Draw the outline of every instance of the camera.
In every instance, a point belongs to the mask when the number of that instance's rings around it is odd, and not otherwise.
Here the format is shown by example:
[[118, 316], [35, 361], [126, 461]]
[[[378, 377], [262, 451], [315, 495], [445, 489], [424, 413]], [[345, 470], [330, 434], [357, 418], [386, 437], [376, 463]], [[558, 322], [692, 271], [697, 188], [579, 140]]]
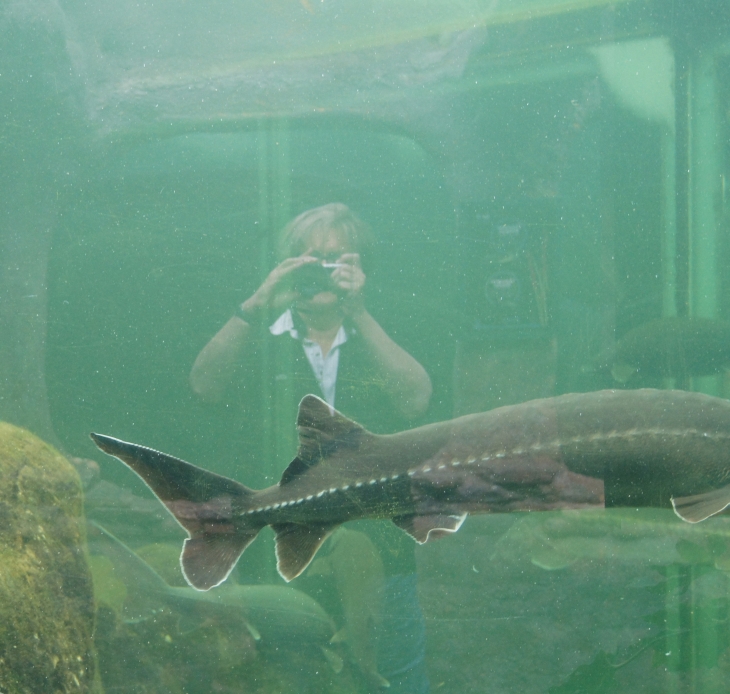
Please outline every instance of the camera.
[[331, 275], [334, 268], [340, 267], [341, 263], [312, 263], [301, 266], [293, 274], [293, 287], [304, 299], [310, 299], [321, 292], [330, 291], [336, 292], [338, 291], [331, 279]]

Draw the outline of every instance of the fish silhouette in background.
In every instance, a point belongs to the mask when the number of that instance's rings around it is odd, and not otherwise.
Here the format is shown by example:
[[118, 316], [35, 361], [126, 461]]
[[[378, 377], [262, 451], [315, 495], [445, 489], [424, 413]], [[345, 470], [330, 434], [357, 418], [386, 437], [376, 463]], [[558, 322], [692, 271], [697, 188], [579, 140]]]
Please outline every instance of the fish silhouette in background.
[[89, 520], [87, 535], [91, 548], [105, 556], [112, 562], [115, 577], [125, 584], [126, 596], [121, 612], [126, 622], [134, 622], [155, 617], [163, 608], [179, 613], [188, 628], [194, 628], [211, 616], [222, 615], [238, 619], [261, 648], [278, 651], [288, 648], [300, 650], [303, 642], [318, 648], [336, 673], [342, 670], [343, 662], [332, 644], [346, 643], [352, 659], [369, 682], [379, 687], [388, 687], [389, 683], [377, 671], [374, 637], [371, 631], [371, 620], [377, 620], [380, 606], [378, 600], [382, 585], [382, 566], [377, 550], [363, 533], [342, 529], [336, 534], [334, 547], [328, 556], [321, 558], [318, 573], [334, 576], [343, 605], [345, 626], [337, 632], [333, 620], [316, 600], [307, 594], [288, 586], [227, 584], [212, 592], [199, 591], [192, 588], [170, 585], [143, 559], [99, 523]]
[[614, 506], [672, 507], [682, 519], [695, 523], [722, 511], [730, 502], [730, 401], [690, 392], [643, 389], [571, 394], [500, 408], [389, 435], [374, 435], [315, 396], [306, 396], [300, 404], [298, 418], [299, 449], [277, 485], [258, 491], [153, 449], [97, 434], [90, 435], [99, 448], [129, 465], [146, 483], [188, 533], [180, 559], [185, 578], [192, 587], [205, 591], [223, 582], [259, 531], [268, 524], [274, 529], [278, 572], [289, 582], [305, 569], [327, 537], [344, 522], [362, 518], [388, 518], [420, 544], [457, 531], [468, 514]]
[[580, 561], [636, 562], [645, 565], [662, 566], [681, 563], [702, 563], [726, 572], [730, 571], [730, 524], [726, 522], [703, 527], [695, 524], [677, 522], [673, 514], [664, 509], [646, 509], [638, 518], [635, 509], [612, 508], [586, 514], [576, 511], [565, 511], [554, 514], [523, 514], [496, 543], [490, 559], [500, 564], [512, 561], [518, 556], [545, 570], [560, 570]]
[[637, 378], [650, 378], [673, 377], [684, 379], [691, 377], [713, 375], [730, 366], [730, 322], [696, 317], [672, 317], [653, 320], [631, 330], [612, 346], [602, 352], [588, 369], [594, 371], [609, 371], [616, 382], [625, 383]]
[[97, 522], [89, 521], [88, 526], [88, 538], [91, 549], [107, 557], [114, 567], [114, 576], [126, 586], [126, 596], [122, 609], [122, 618], [131, 623], [152, 618], [163, 609], [178, 613], [190, 629], [216, 616], [240, 619], [241, 625], [261, 647], [277, 650], [287, 647], [301, 649], [302, 642], [317, 647], [337, 673], [343, 668], [342, 658], [329, 646], [336, 630], [334, 622], [315, 599], [303, 592], [284, 585], [245, 585], [227, 584], [212, 592], [202, 592], [189, 587], [171, 586], [137, 554]]

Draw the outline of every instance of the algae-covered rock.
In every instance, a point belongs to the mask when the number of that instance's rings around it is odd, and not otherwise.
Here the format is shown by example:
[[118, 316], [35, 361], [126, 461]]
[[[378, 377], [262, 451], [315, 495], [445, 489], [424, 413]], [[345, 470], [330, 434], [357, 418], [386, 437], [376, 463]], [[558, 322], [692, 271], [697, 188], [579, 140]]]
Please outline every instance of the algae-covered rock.
[[82, 492], [78, 475], [70, 463], [55, 450], [25, 430], [0, 422], [0, 690], [4, 694], [50, 694], [93, 692], [94, 662], [92, 646], [94, 611], [92, 583], [84, 549], [84, 525], [82, 515]]

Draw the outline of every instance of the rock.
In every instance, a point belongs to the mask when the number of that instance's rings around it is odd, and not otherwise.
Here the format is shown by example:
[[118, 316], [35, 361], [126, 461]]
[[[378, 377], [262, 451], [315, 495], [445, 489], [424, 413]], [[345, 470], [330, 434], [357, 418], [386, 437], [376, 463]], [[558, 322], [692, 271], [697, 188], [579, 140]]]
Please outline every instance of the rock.
[[70, 463], [55, 450], [27, 431], [0, 421], [0, 690], [4, 694], [58, 694], [95, 692], [95, 661], [92, 643], [94, 620], [93, 586], [86, 557], [81, 484], [77, 473]]

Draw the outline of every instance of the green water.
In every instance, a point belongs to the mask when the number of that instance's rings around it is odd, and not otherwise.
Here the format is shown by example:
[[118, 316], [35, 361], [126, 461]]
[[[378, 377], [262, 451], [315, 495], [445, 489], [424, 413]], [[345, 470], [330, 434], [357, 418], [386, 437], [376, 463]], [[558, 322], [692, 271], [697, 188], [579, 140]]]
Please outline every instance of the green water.
[[[87, 436], [93, 430], [165, 451], [257, 489], [274, 484], [296, 452], [296, 387], [287, 379], [296, 356], [288, 349], [260, 353], [217, 402], [205, 402], [190, 387], [190, 372], [198, 354], [275, 267], [279, 231], [300, 212], [335, 201], [346, 204], [373, 230], [374, 246], [363, 257], [365, 307], [389, 336], [426, 370], [433, 388], [427, 410], [401, 422], [380, 411], [364, 412], [364, 422], [381, 433], [563, 393], [611, 388], [679, 388], [730, 398], [730, 284], [727, 272], [730, 255], [730, 12], [725, 2], [475, 0], [471, 2], [280, 0], [209, 3], [42, 0], [0, 5], [0, 418], [30, 430], [69, 456], [93, 460], [100, 468], [85, 480], [86, 513], [141, 555], [168, 583], [185, 585], [176, 560], [184, 533], [133, 473], [95, 448]], [[318, 602], [333, 633], [364, 618], [365, 633], [332, 643], [294, 610], [270, 631], [231, 608], [227, 613], [188, 599], [131, 620], [124, 607], [126, 577], [92, 533], [88, 542], [97, 599], [97, 690], [111, 692], [376, 692], [361, 655], [381, 643], [378, 670], [391, 668], [392, 693], [506, 693], [722, 692], [730, 686], [730, 526], [723, 516], [695, 525], [683, 524], [667, 509], [610, 509], [472, 516], [456, 534], [391, 561], [387, 552], [403, 545], [373, 520], [350, 527], [372, 542], [337, 565], [327, 544], [321, 561], [290, 584]], [[272, 534], [266, 529], [228, 579], [244, 585], [286, 585], [276, 572]], [[643, 361], [626, 347], [635, 330], [661, 318], [666, 332], [640, 339]], [[409, 580], [383, 609], [380, 572]], [[683, 342], [694, 319], [711, 319], [714, 331]], [[399, 629], [378, 625], [387, 610]], [[381, 386], [372, 380], [354, 384], [363, 391]], [[23, 691], [0, 680], [0, 692]], [[0, 650], [13, 648], [0, 629]]]

